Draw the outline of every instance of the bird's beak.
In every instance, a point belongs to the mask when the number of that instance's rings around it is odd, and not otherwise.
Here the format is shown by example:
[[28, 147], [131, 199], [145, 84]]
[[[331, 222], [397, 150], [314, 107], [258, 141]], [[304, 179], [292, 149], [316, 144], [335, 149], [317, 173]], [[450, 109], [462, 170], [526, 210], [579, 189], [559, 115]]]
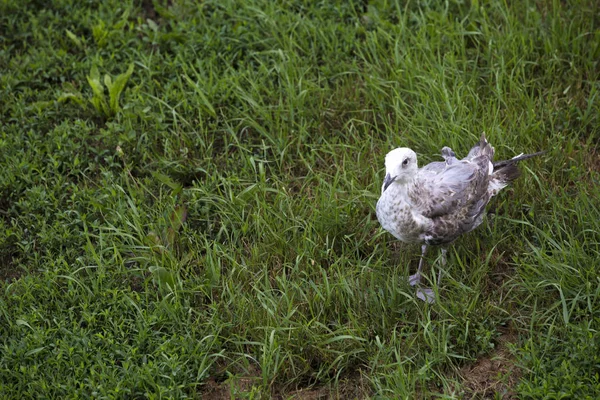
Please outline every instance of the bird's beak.
[[384, 179], [382, 192], [386, 190], [389, 186], [392, 182], [393, 183], [396, 177], [395, 176], [393, 177], [388, 173], [387, 173]]

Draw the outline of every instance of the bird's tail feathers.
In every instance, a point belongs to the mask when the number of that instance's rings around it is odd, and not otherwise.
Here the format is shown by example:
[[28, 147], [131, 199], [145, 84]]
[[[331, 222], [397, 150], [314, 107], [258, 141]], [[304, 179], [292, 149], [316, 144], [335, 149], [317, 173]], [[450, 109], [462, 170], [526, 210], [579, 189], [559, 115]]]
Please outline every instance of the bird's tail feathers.
[[513, 163], [505, 166], [499, 169], [494, 169], [490, 182], [488, 190], [490, 191], [492, 196], [496, 195], [498, 192], [520, 176], [520, 171], [517, 166], [517, 165]]
[[521, 173], [519, 169], [516, 164], [513, 163], [497, 169], [495, 167], [493, 174], [493, 178], [498, 180], [502, 182], [508, 183], [518, 178]]
[[520, 154], [510, 159], [493, 163], [493, 169], [492, 178], [490, 182], [490, 188], [493, 196], [500, 190], [516, 179], [520, 176], [520, 171], [517, 165], [518, 162], [546, 153], [544, 151], [530, 154]]
[[532, 158], [541, 155], [545, 153], [545, 151], [535, 152], [537, 153], [528, 154], [524, 154], [522, 153], [508, 160], [498, 161], [493, 163], [494, 169], [497, 170], [503, 168], [504, 168], [509, 165], [515, 165], [517, 162]]

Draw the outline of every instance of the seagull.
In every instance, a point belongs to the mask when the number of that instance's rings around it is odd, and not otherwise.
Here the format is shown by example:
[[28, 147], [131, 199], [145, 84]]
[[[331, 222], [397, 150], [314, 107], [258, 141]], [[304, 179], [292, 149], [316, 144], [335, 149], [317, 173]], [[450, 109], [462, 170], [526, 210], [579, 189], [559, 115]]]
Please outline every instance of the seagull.
[[[433, 289], [420, 287], [424, 256], [429, 245], [442, 245], [441, 256], [442, 268], [446, 265], [446, 245], [476, 228], [482, 223], [486, 206], [492, 197], [520, 175], [517, 162], [545, 153], [521, 154], [505, 161], [493, 162], [494, 150], [482, 133], [481, 138], [464, 159], [458, 159], [450, 147], [442, 147], [441, 154], [444, 161], [433, 162], [419, 169], [416, 152], [408, 148], [397, 148], [388, 153], [385, 158], [386, 175], [383, 182], [381, 195], [376, 206], [377, 217], [382, 227], [399, 240], [406, 243], [420, 243], [422, 250], [417, 272], [409, 277], [409, 284], [413, 286], [417, 285], [417, 298], [432, 304], [435, 300]], [[441, 269], [436, 284], [441, 282]]]

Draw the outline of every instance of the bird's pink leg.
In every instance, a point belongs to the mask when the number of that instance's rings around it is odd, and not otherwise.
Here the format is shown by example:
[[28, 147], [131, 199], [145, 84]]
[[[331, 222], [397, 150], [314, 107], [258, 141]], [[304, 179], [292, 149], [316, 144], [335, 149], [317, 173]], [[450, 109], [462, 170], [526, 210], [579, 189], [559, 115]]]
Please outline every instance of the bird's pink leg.
[[[430, 304], [435, 302], [436, 297], [434, 291], [430, 288], [417, 288], [416, 294], [418, 298]], [[436, 283], [439, 288], [440, 285], [443, 268], [446, 264], [446, 257], [447, 249], [442, 247], [441, 263], [441, 267], [439, 269], [438, 278]]]
[[416, 274], [412, 275], [410, 275], [408, 280], [410, 285], [414, 286], [420, 283], [422, 270], [424, 259], [425, 253], [426, 255], [427, 245], [423, 244], [422, 247], [422, 252], [418, 267]]

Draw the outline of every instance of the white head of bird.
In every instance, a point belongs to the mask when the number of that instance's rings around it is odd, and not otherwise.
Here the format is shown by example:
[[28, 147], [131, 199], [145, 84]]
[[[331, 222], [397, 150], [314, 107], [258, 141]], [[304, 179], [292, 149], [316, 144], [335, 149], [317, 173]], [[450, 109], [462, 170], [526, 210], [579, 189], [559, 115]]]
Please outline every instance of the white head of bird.
[[418, 170], [416, 153], [412, 150], [408, 148], [396, 148], [388, 153], [385, 158], [386, 176], [386, 182], [388, 187], [392, 182], [396, 183], [403, 184], [411, 181], [414, 177]]

